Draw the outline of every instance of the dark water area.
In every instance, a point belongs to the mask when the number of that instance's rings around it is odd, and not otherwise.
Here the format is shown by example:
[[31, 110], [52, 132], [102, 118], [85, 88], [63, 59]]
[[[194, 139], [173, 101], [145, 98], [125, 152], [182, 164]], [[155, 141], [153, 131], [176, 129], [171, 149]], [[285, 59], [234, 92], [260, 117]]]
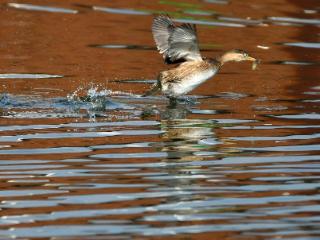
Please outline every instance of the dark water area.
[[[311, 240], [320, 239], [320, 140], [319, 1], [280, 0], [276, 1], [241, 0], [147, 1], [86, 1], [78, 0], [56, 1], [31, 0], [15, 2], [1, 1], [0, 45], [0, 239], [182, 239]], [[143, 93], [154, 83], [159, 72], [172, 66], [165, 65], [153, 42], [151, 28], [153, 16], [167, 12], [178, 22], [196, 23], [203, 56], [212, 57], [234, 48], [245, 49], [253, 56], [263, 61], [254, 72], [249, 63], [231, 63], [223, 66], [220, 73], [197, 88], [172, 107], [164, 96], [141, 97]]]

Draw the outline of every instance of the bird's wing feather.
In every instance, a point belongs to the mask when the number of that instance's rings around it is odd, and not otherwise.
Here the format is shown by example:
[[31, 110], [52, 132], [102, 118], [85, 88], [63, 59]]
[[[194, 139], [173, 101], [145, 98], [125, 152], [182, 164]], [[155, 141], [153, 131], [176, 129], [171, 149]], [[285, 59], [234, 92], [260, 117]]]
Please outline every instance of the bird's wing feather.
[[169, 48], [169, 42], [168, 42], [170, 35], [171, 29], [174, 29], [175, 27], [172, 21], [169, 17], [165, 16], [159, 16], [155, 18], [153, 22], [152, 29], [153, 36], [157, 46], [157, 48], [160, 52], [162, 54], [167, 52]]
[[180, 26], [175, 28], [174, 28], [168, 40], [169, 44], [168, 56], [173, 60], [177, 60], [181, 58], [183, 58], [187, 60], [200, 60], [202, 59], [199, 51], [198, 42], [197, 38], [195, 25], [188, 24], [184, 24]]
[[180, 26], [175, 26], [171, 19], [167, 16], [159, 16], [154, 19], [152, 30], [153, 34], [157, 47], [161, 54], [163, 54], [165, 59], [169, 59], [172, 63], [180, 60], [202, 60], [199, 50], [197, 37], [195, 25], [189, 24], [183, 24]]

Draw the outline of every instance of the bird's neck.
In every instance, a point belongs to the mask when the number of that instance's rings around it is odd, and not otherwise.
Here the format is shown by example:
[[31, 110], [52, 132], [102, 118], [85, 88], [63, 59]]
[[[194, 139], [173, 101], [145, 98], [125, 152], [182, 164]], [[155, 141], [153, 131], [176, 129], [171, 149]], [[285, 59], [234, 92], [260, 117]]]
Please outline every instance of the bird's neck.
[[224, 64], [229, 61], [224, 55], [219, 56], [214, 58], [204, 58], [204, 61], [206, 61], [210, 63], [212, 65], [214, 66], [212, 67], [219, 67], [219, 68]]
[[236, 58], [235, 54], [230, 52], [228, 52], [224, 53], [224, 54], [217, 57], [216, 60], [220, 62], [221, 66], [228, 62], [233, 61], [237, 60], [236, 59]]
[[219, 68], [224, 64], [220, 61], [222, 60], [218, 57], [216, 58], [209, 58], [208, 61], [213, 67], [217, 67]]

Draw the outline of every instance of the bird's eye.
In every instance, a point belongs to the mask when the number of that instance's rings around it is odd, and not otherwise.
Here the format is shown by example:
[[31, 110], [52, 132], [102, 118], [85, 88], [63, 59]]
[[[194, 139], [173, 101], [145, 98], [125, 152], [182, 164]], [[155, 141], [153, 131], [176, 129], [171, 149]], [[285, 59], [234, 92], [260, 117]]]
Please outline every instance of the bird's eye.
[[243, 53], [244, 58], [245, 57], [248, 57], [248, 54], [247, 53]]

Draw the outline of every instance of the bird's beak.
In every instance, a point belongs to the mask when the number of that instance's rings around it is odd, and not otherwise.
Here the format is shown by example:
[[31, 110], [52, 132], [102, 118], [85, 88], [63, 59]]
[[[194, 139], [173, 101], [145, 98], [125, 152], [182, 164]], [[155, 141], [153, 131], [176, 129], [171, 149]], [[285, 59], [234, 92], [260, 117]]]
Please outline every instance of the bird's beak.
[[253, 62], [258, 60], [250, 56], [249, 55], [246, 59], [246, 60], [250, 61], [254, 61]]

